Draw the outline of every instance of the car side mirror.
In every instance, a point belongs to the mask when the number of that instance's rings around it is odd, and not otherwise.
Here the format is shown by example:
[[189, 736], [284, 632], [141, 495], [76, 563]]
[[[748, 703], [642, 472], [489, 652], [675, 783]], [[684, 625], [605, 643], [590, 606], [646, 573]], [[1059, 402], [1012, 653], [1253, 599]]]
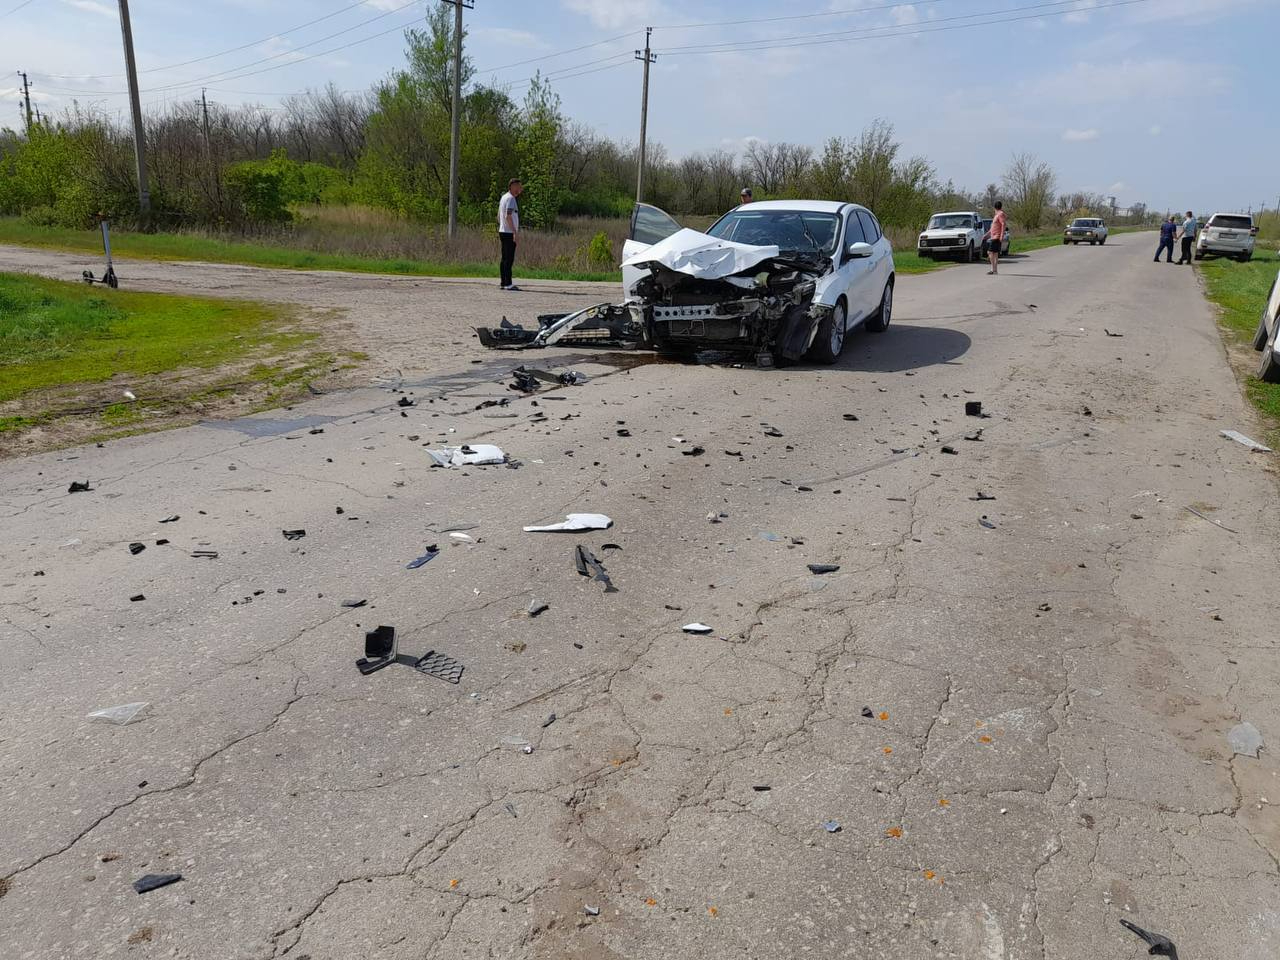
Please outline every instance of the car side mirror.
[[866, 258], [871, 256], [873, 252], [873, 248], [871, 244], [864, 242], [855, 242], [847, 247], [846, 252], [846, 256], [850, 259]]

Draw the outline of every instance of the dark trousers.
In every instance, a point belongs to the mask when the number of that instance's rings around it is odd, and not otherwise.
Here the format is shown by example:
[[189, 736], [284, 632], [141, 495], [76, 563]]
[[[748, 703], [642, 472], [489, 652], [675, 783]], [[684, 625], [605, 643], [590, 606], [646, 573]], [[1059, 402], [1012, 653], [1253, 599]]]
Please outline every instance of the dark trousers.
[[1161, 239], [1154, 259], [1158, 261], [1162, 252], [1167, 251], [1167, 262], [1173, 262], [1174, 243], [1172, 238], [1166, 239]]
[[1181, 240], [1181, 252], [1178, 264], [1187, 263], [1192, 263], [1193, 257], [1192, 249], [1194, 238], [1185, 235]]
[[500, 274], [502, 287], [513, 285], [512, 272], [516, 250], [516, 243], [513, 233], [498, 232], [501, 248]]

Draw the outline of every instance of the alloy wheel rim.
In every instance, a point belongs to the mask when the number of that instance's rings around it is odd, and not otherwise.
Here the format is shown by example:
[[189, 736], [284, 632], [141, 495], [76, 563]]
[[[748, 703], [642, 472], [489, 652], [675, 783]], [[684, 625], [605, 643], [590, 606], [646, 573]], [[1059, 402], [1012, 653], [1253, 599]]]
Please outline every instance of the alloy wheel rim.
[[845, 334], [846, 318], [845, 311], [843, 305], [838, 304], [835, 309], [835, 313], [833, 319], [831, 336], [830, 341], [831, 348], [833, 353], [838, 354], [842, 348]]

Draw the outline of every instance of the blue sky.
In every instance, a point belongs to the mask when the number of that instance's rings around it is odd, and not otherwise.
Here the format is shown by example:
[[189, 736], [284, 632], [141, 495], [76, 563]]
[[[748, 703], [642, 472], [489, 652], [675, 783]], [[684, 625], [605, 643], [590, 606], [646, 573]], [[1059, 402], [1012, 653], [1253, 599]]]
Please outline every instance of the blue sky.
[[[894, 0], [531, 0], [478, 0], [466, 14], [469, 52], [484, 78], [511, 84], [515, 98], [536, 68], [550, 73], [568, 115], [616, 138], [636, 139], [641, 65], [631, 56], [647, 25], [654, 25], [649, 134], [673, 155], [722, 147], [738, 150], [750, 138], [819, 144], [831, 135], [853, 135], [875, 117], [892, 121], [907, 153], [927, 155], [943, 178], [973, 190], [997, 180], [1013, 151], [1031, 151], [1054, 165], [1062, 188], [1115, 194], [1122, 206], [1140, 200], [1154, 207], [1205, 211], [1275, 205], [1280, 191], [1274, 158], [1280, 153], [1274, 44], [1280, 33], [1280, 0], [942, 0], [908, 3]], [[402, 62], [402, 28], [422, 18], [423, 0], [203, 0], [132, 0], [131, 7], [144, 104], [197, 99], [204, 85], [215, 102], [278, 104], [282, 95], [333, 82], [346, 91], [365, 88]], [[38, 107], [55, 114], [75, 99], [113, 113], [127, 110], [114, 0], [28, 0], [0, 0], [0, 65], [31, 74]], [[16, 75], [0, 82], [0, 124], [18, 125]]]

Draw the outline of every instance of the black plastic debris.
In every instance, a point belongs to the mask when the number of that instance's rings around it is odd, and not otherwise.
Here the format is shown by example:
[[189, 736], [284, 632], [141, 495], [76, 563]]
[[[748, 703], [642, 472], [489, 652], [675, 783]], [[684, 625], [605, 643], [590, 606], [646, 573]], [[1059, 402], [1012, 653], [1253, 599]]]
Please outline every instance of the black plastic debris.
[[534, 599], [530, 603], [527, 609], [528, 614], [531, 618], [535, 618], [550, 608], [550, 604], [545, 601]]
[[972, 501], [978, 502], [979, 501], [992, 501], [996, 500], [996, 496], [987, 494], [980, 490], [978, 490], [975, 496], [968, 498]]
[[415, 400], [407, 396], [403, 396], [398, 399], [397, 404], [400, 407], [411, 407], [415, 405]]
[[547, 728], [557, 720], [557, 715], [554, 713], [550, 713], [544, 720], [541, 725], [543, 729]]
[[1176, 947], [1173, 942], [1163, 935], [1150, 932], [1123, 918], [1118, 921], [1127, 929], [1146, 942], [1149, 946], [1148, 954], [1154, 956], [1165, 956], [1177, 960], [1178, 956]]
[[158, 546], [168, 545], [171, 542], [165, 538], [160, 538], [155, 541], [155, 545]]
[[81, 482], [76, 481], [71, 483], [68, 489], [68, 493], [71, 494], [82, 492], [91, 492], [89, 481]]
[[148, 874], [134, 881], [132, 885], [138, 894], [143, 894], [151, 891], [177, 882], [183, 879], [182, 874], [175, 873], [171, 874]]
[[344, 508], [340, 506], [335, 506], [335, 515], [342, 515], [345, 513]]
[[1104, 328], [1104, 334], [1108, 337], [1116, 338], [1120, 338], [1124, 336], [1123, 334], [1119, 333], [1114, 333], [1107, 329], [1108, 328]]
[[341, 607], [353, 609], [363, 607], [368, 603], [367, 599], [362, 598], [360, 599], [356, 599], [346, 600], [341, 603]]
[[290, 530], [282, 530], [282, 534], [286, 540], [298, 540], [303, 538], [307, 535], [305, 529], [294, 529]]
[[682, 455], [695, 457], [700, 456], [705, 453], [705, 449], [700, 446], [695, 446], [689, 449], [681, 451]]
[[779, 438], [784, 436], [777, 428], [771, 427], [767, 427], [764, 431], [764, 435]]
[[752, 790], [756, 792], [768, 792], [771, 790], [771, 786], [766, 784], [756, 784], [752, 786]]
[[946, 454], [953, 455], [957, 455], [958, 451], [954, 448], [948, 445], [941, 446], [941, 453]]
[[981, 401], [965, 401], [965, 415], [973, 417], [987, 417], [990, 415], [983, 413]]
[[180, 519], [180, 515], [170, 515], [158, 521], [160, 523], [169, 523], [176, 522]]
[[219, 555], [217, 551], [211, 550], [196, 550], [191, 553], [192, 558], [213, 559], [217, 559]]
[[578, 572], [581, 576], [589, 577], [593, 580], [602, 583], [605, 588], [604, 593], [619, 592], [613, 585], [610, 577], [602, 563], [584, 546], [579, 545], [575, 547], [575, 565]]
[[310, 435], [317, 435], [322, 434], [325, 432], [323, 428], [316, 427], [308, 431]]
[[136, 556], [145, 550], [146, 548], [145, 544], [138, 542], [133, 542], [129, 544], [128, 548], [131, 554]]
[[851, 422], [857, 422], [860, 418], [856, 415], [851, 413], [847, 413], [842, 415], [843, 420]]
[[466, 667], [462, 663], [454, 659], [434, 651], [429, 651], [414, 663], [414, 669], [421, 673], [443, 680], [452, 684], [458, 684]]
[[988, 529], [996, 529], [996, 524], [989, 520], [987, 516], [983, 515], [979, 521], [980, 525]]
[[616, 435], [619, 437], [626, 438], [631, 436], [631, 433], [629, 429], [622, 428], [616, 431]]
[[864, 706], [861, 711], [861, 716], [865, 718], [873, 718], [874, 714], [872, 710], [868, 706]]
[[839, 571], [840, 565], [821, 563], [811, 563], [807, 565], [810, 572], [816, 575], [832, 573]]
[[433, 544], [425, 548], [424, 554], [413, 560], [406, 565], [406, 569], [418, 569], [433, 559], [440, 553], [437, 544]]
[[724, 450], [724, 455], [732, 457], [742, 457], [742, 450]]
[[397, 639], [395, 627], [383, 625], [365, 633], [365, 656], [355, 662], [362, 675], [368, 675], [387, 666], [396, 661], [397, 649]]
[[602, 551], [621, 551], [623, 550], [622, 546], [616, 543], [606, 543], [601, 546]]
[[137, 594], [132, 596], [129, 598], [131, 602], [139, 602], [146, 600], [145, 595], [141, 594]]

